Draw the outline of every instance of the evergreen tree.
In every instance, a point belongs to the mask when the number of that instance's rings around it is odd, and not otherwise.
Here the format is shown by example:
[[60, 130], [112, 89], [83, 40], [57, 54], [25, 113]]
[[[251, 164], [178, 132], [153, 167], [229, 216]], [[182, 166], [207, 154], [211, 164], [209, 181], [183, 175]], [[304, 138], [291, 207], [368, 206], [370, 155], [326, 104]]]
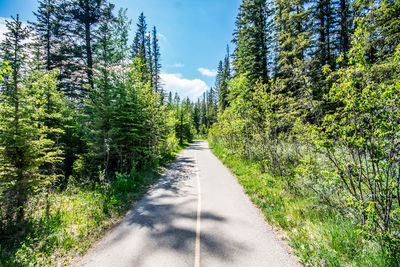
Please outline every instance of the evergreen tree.
[[193, 138], [193, 134], [194, 130], [193, 127], [193, 123], [191, 109], [191, 104], [189, 99], [187, 98], [186, 100], [180, 101], [178, 97], [176, 100], [177, 100], [175, 110], [175, 131], [176, 137], [181, 145], [185, 142], [191, 142]]
[[215, 90], [216, 98], [218, 98], [218, 102], [219, 110], [223, 111], [228, 105], [228, 83], [231, 77], [230, 57], [229, 50], [229, 46], [227, 46], [227, 53], [224, 59], [224, 61], [220, 61], [218, 65], [217, 71], [216, 82]]
[[168, 102], [169, 104], [173, 103], [172, 92], [169, 92], [168, 97]]
[[152, 49], [153, 69], [153, 75], [152, 73], [153, 81], [153, 85], [154, 89], [162, 95], [162, 99], [164, 93], [161, 85], [160, 78], [161, 65], [160, 60], [160, 50], [158, 42], [157, 31], [155, 26], [153, 27], [152, 36]]
[[197, 134], [201, 133], [200, 132], [200, 101], [198, 98], [198, 101], [194, 104], [193, 117], [194, 126]]
[[137, 30], [135, 36], [132, 46], [132, 51], [131, 58], [133, 59], [137, 57], [140, 58], [143, 63], [146, 64], [146, 55], [147, 57], [146, 48], [146, 41], [147, 25], [145, 17], [143, 13], [141, 13], [138, 19], [138, 21], [136, 25], [137, 26]]
[[350, 36], [351, 32], [352, 18], [350, 14], [350, 0], [340, 0], [339, 9], [339, 25], [340, 23], [339, 32], [339, 52], [344, 55], [345, 60], [347, 57], [346, 55], [350, 47]]
[[39, 5], [37, 12], [33, 12], [36, 17], [37, 22], [31, 23], [35, 29], [36, 34], [38, 34], [38, 42], [43, 48], [43, 61], [45, 64], [45, 70], [52, 70], [56, 65], [57, 54], [56, 53], [55, 48], [58, 44], [58, 40], [55, 35], [56, 32], [59, 27], [59, 22], [56, 15], [57, 7], [56, 0], [42, 0], [38, 1]]
[[204, 93], [202, 97], [200, 109], [200, 113], [201, 123], [200, 133], [201, 135], [205, 135], [207, 134], [208, 122], [208, 116], [206, 98], [206, 93]]
[[277, 0], [277, 15], [275, 18], [278, 31], [279, 55], [279, 71], [278, 76], [286, 82], [286, 90], [295, 96], [302, 97], [306, 94], [305, 90], [308, 90], [309, 83], [309, 79], [307, 71], [310, 63], [306, 60], [307, 52], [310, 46], [310, 22], [308, 19], [310, 10], [306, 10], [304, 1], [302, 0], [291, 1], [287, 0]]
[[[397, 1], [383, 0], [378, 3], [370, 2], [356, 2], [356, 7], [358, 16], [363, 17], [368, 22], [369, 30], [372, 33], [369, 41], [367, 44], [367, 51], [366, 56], [370, 64], [373, 64], [385, 61], [393, 56], [397, 47], [400, 42], [400, 35], [398, 31], [400, 28], [398, 24], [400, 20], [400, 3]], [[394, 75], [393, 70], [380, 66], [377, 75], [380, 75], [384, 79], [389, 79]]]
[[[138, 90], [137, 90], [142, 83], [141, 78], [142, 75], [134, 65], [132, 65], [128, 74], [128, 78], [126, 83], [119, 83], [115, 90], [114, 99], [112, 106], [112, 125], [111, 125], [113, 140], [112, 150], [115, 150], [116, 162], [116, 169], [122, 173], [129, 173], [134, 166], [142, 163], [143, 156], [141, 148], [142, 143], [141, 143], [144, 130], [143, 127], [143, 122], [142, 113], [139, 101]], [[135, 61], [140, 61], [140, 59], [136, 59]]]
[[230, 56], [229, 51], [229, 46], [227, 46], [227, 53], [224, 60], [223, 73], [222, 71], [220, 90], [221, 103], [221, 108], [222, 110], [226, 108], [229, 104], [228, 99], [229, 92], [228, 87], [229, 81], [231, 78]]
[[112, 142], [111, 133], [111, 105], [113, 90], [113, 76], [111, 68], [115, 60], [116, 49], [113, 31], [115, 27], [115, 19], [112, 13], [112, 7], [108, 6], [104, 10], [103, 18], [96, 32], [96, 36], [98, 41], [94, 49], [96, 74], [94, 78], [95, 84], [94, 88], [91, 88], [89, 92], [88, 107], [89, 114], [92, 126], [91, 127], [92, 135], [89, 136], [88, 145], [89, 143], [89, 155], [88, 159], [92, 162], [92, 166], [101, 166], [100, 169], [104, 171], [106, 177], [108, 177], [111, 166], [110, 143]]
[[[60, 150], [54, 146], [54, 141], [50, 139], [51, 135], [60, 131], [53, 128], [49, 121], [58, 117], [52, 115], [59, 111], [54, 109], [53, 100], [58, 97], [54, 75], [37, 75], [32, 81], [23, 79], [26, 56], [26, 45], [29, 29], [23, 26], [18, 15], [11, 21], [6, 21], [7, 31], [5, 40], [1, 45], [3, 53], [2, 58], [10, 64], [11, 71], [7, 74], [0, 92], [0, 184], [5, 188], [8, 208], [7, 212], [8, 220], [20, 222], [24, 219], [24, 206], [28, 196], [32, 191], [33, 187], [38, 187], [44, 183], [48, 183], [54, 178], [51, 166], [60, 161]], [[43, 165], [47, 168], [40, 170]]]
[[131, 50], [131, 59], [139, 58], [141, 63], [141, 69], [137, 70], [142, 74], [142, 81], [150, 81], [151, 73], [149, 73], [149, 61], [148, 54], [149, 56], [148, 46], [148, 42], [147, 25], [145, 17], [142, 12], [138, 18], [137, 29], [133, 42]]
[[75, 23], [75, 28], [74, 33], [83, 41], [80, 47], [84, 60], [87, 82], [91, 89], [94, 87], [93, 74], [93, 44], [95, 39], [94, 34], [94, 28], [96, 24], [100, 22], [104, 13], [104, 9], [106, 5], [106, 0], [73, 0], [71, 4], [71, 12], [73, 20]]
[[121, 8], [118, 12], [118, 17], [117, 15], [116, 21], [113, 32], [115, 37], [115, 58], [116, 62], [121, 62], [119, 63], [125, 62], [128, 60], [129, 56], [128, 37], [130, 29], [131, 22], [132, 21], [128, 19], [127, 14], [127, 9], [123, 9]]
[[223, 71], [224, 73], [223, 63], [221, 59], [218, 64], [216, 77], [215, 86], [216, 89], [215, 89], [218, 95], [218, 99], [219, 109], [222, 110], [226, 106], [225, 103], [226, 95], [223, 86]]
[[146, 59], [147, 63], [145, 72], [147, 73], [148, 77], [149, 78], [147, 78], [150, 83], [152, 88], [155, 90], [154, 85], [154, 78], [153, 80], [154, 74], [154, 64], [152, 50], [152, 37], [150, 33], [146, 33], [146, 55]]
[[[6, 22], [6, 26], [8, 31], [5, 34], [6, 39], [2, 42], [1, 47], [3, 61], [7, 61], [11, 69], [10, 72], [11, 75], [7, 75], [5, 79], [5, 88], [4, 88], [6, 92], [14, 93], [16, 98], [18, 95], [18, 89], [21, 82], [23, 78], [24, 64], [27, 57], [27, 46], [25, 41], [29, 36], [29, 28], [23, 25], [19, 19], [19, 15], [17, 14], [16, 18], [12, 17], [12, 20]], [[18, 107], [15, 108], [18, 110]]]
[[248, 73], [250, 79], [255, 82], [258, 80], [264, 82], [268, 81], [268, 53], [269, 53], [267, 41], [269, 38], [269, 31], [267, 31], [267, 26], [269, 26], [269, 17], [271, 13], [268, 7], [266, 0], [243, 0], [236, 20], [236, 28], [234, 32], [234, 37], [233, 42], [236, 46], [233, 56], [233, 66], [237, 76], [238, 75]]
[[374, 25], [376, 25], [375, 29], [377, 33], [377, 42], [376, 42], [380, 49], [379, 56], [382, 61], [386, 59], [388, 56], [391, 57], [395, 54], [397, 48], [400, 43], [400, 1], [381, 0], [378, 7], [371, 16], [375, 21]]
[[[84, 84], [83, 80], [85, 75], [84, 70], [84, 65], [81, 61], [82, 56], [81, 47], [78, 43], [80, 38], [76, 33], [71, 25], [74, 25], [74, 15], [71, 10], [72, 6], [71, 1], [67, 0], [54, 0], [54, 10], [51, 14], [54, 18], [54, 22], [51, 26], [52, 31], [49, 36], [53, 38], [50, 42], [51, 49], [50, 53], [53, 65], [52, 69], [56, 68], [59, 70], [58, 81], [58, 88], [64, 92], [69, 99], [75, 102], [80, 102], [80, 97], [82, 94]], [[37, 16], [40, 16], [39, 11]], [[40, 25], [35, 26], [39, 27]]]
[[335, 10], [334, 1], [330, 0], [318, 0], [315, 4], [312, 14], [315, 20], [315, 29], [313, 29], [315, 37], [316, 49], [315, 56], [318, 65], [317, 69], [322, 69], [322, 66], [329, 65], [335, 68], [335, 57], [339, 55], [334, 51], [335, 47], [335, 39], [336, 17]]
[[218, 104], [215, 90], [212, 88], [210, 88], [210, 89], [207, 96], [207, 100], [208, 116], [208, 123], [207, 127], [208, 129], [212, 126], [213, 122], [214, 124], [217, 120]]
[[[310, 32], [310, 36], [313, 40], [310, 44], [309, 53], [312, 58], [310, 64], [310, 69], [308, 75], [311, 79], [312, 93], [314, 99], [322, 103], [323, 103], [323, 95], [328, 91], [328, 82], [322, 71], [323, 67], [327, 65], [334, 70], [336, 67], [336, 59], [339, 55], [339, 41], [337, 30], [339, 26], [338, 23], [337, 3], [333, 0], [317, 0], [311, 8], [311, 15], [313, 19], [312, 32]], [[323, 104], [321, 105], [322, 111], [326, 111], [328, 107]]]

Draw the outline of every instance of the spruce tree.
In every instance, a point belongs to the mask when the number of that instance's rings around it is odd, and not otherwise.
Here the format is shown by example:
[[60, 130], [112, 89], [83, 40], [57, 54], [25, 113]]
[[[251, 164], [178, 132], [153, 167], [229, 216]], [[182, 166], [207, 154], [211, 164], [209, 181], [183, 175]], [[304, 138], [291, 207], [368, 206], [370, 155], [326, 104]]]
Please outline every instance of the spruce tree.
[[128, 40], [130, 28], [132, 22], [127, 16], [127, 9], [123, 9], [121, 8], [118, 12], [117, 19], [116, 17], [116, 22], [114, 25], [114, 29], [115, 49], [115, 56], [116, 62], [118, 62], [123, 63], [127, 61], [129, 57], [129, 51]]
[[279, 45], [279, 67], [274, 87], [278, 87], [277, 91], [285, 95], [288, 99], [292, 99], [291, 112], [300, 112], [311, 121], [313, 117], [314, 107], [311, 77], [308, 70], [311, 68], [311, 62], [309, 56], [311, 42], [310, 7], [302, 0], [291, 1], [289, 0], [277, 0], [277, 14], [275, 17], [275, 22], [278, 32], [278, 36], [277, 40]]
[[193, 120], [195, 129], [197, 134], [201, 133], [200, 132], [200, 101], [199, 98], [195, 104], [194, 103]]
[[236, 19], [236, 28], [234, 32], [234, 37], [233, 42], [236, 46], [233, 56], [233, 66], [237, 76], [238, 75], [248, 73], [250, 79], [254, 82], [258, 80], [264, 82], [268, 81], [268, 55], [269, 51], [267, 41], [269, 38], [269, 31], [267, 31], [267, 27], [269, 24], [270, 11], [266, 0], [243, 0]]
[[141, 13], [138, 19], [137, 26], [137, 30], [133, 42], [131, 50], [131, 59], [139, 58], [141, 63], [141, 69], [138, 70], [139, 73], [142, 73], [142, 80], [148, 82], [146, 81], [150, 81], [151, 74], [149, 72], [149, 65], [148, 50], [147, 52], [148, 46], [148, 42], [147, 25], [145, 17], [143, 13]]
[[32, 23], [36, 33], [38, 34], [38, 42], [43, 48], [43, 61], [45, 64], [45, 70], [52, 70], [55, 66], [56, 55], [54, 50], [56, 43], [55, 31], [58, 26], [59, 22], [57, 21], [56, 14], [57, 10], [56, 0], [42, 0], [38, 1], [39, 5], [37, 12], [33, 12], [36, 17], [37, 22]]
[[315, 20], [315, 29], [313, 29], [313, 33], [315, 36], [316, 49], [315, 56], [319, 70], [325, 65], [329, 65], [335, 68], [335, 57], [339, 55], [334, 51], [335, 47], [335, 28], [337, 27], [336, 23], [337, 17], [335, 13], [335, 8], [334, 1], [330, 0], [318, 0], [315, 4], [312, 14]]
[[153, 85], [154, 89], [162, 95], [162, 99], [164, 97], [163, 95], [164, 93], [161, 85], [160, 78], [161, 67], [160, 56], [160, 50], [158, 42], [157, 31], [155, 26], [153, 27], [152, 36], [152, 49], [153, 69], [153, 75], [152, 73], [153, 81]]
[[137, 57], [141, 59], [144, 64], [146, 63], [146, 55], [147, 57], [146, 48], [146, 41], [147, 25], [145, 17], [143, 13], [141, 13], [138, 19], [137, 25], [137, 29], [132, 46], [131, 58], [133, 59]]
[[339, 25], [340, 23], [339, 32], [339, 52], [344, 55], [345, 60], [347, 57], [347, 52], [349, 51], [350, 45], [350, 37], [352, 26], [351, 28], [352, 22], [352, 18], [350, 14], [350, 0], [340, 0], [339, 9]]
[[11, 69], [10, 71], [10, 75], [7, 75], [5, 81], [5, 91], [14, 94], [17, 99], [18, 97], [18, 89], [23, 77], [24, 65], [27, 55], [27, 46], [25, 41], [29, 36], [29, 28], [23, 25], [23, 24], [19, 19], [18, 13], [15, 19], [13, 16], [11, 21], [6, 21], [7, 32], [5, 34], [6, 39], [2, 42], [1, 46], [2, 50], [1, 55], [4, 61], [8, 62]]
[[216, 84], [216, 88], [215, 90], [218, 97], [218, 102], [219, 110], [223, 111], [228, 105], [228, 83], [231, 77], [230, 57], [229, 50], [229, 46], [227, 46], [227, 53], [224, 59], [224, 61], [220, 61], [217, 70]]
[[[301, 87], [304, 86], [304, 76], [306, 76], [307, 65], [306, 54], [310, 46], [310, 22], [308, 18], [310, 10], [306, 10], [304, 1], [302, 0], [291, 1], [287, 0], [277, 0], [277, 14], [275, 18], [275, 21], [278, 32], [279, 54], [279, 70], [278, 77], [286, 80], [289, 85], [288, 90], [292, 91], [295, 94], [300, 94], [296, 91]], [[298, 76], [302, 74], [302, 78]]]
[[112, 6], [107, 6], [104, 10], [103, 18], [96, 32], [96, 36], [97, 42], [94, 48], [95, 64], [94, 88], [90, 88], [87, 106], [88, 113], [90, 120], [89, 124], [91, 129], [92, 134], [88, 140], [89, 148], [88, 158], [91, 162], [91, 166], [100, 166], [100, 169], [104, 171], [105, 177], [109, 177], [109, 172], [112, 167], [111, 164], [112, 159], [110, 153], [110, 148], [112, 140], [111, 133], [111, 122], [112, 116], [111, 107], [111, 103], [113, 96], [113, 75], [111, 68], [115, 60], [116, 49], [113, 31], [114, 29], [115, 19], [112, 13]]
[[18, 15], [10, 21], [6, 21], [7, 30], [6, 37], [1, 46], [3, 52], [2, 59], [9, 62], [11, 69], [6, 75], [0, 94], [0, 185], [5, 188], [8, 206], [7, 213], [9, 220], [20, 222], [24, 219], [24, 206], [29, 194], [32, 193], [34, 187], [38, 188], [44, 183], [48, 183], [55, 178], [52, 167], [61, 160], [59, 148], [51, 138], [54, 134], [62, 132], [50, 124], [50, 120], [60, 118], [55, 114], [60, 111], [54, 106], [55, 101], [60, 102], [54, 75], [41, 74], [31, 79], [25, 79], [26, 51], [26, 41], [29, 36], [29, 29], [22, 24]]
[[87, 82], [91, 89], [94, 87], [93, 74], [93, 49], [93, 44], [95, 39], [94, 34], [94, 28], [96, 24], [100, 22], [104, 13], [104, 9], [106, 5], [106, 0], [73, 0], [71, 4], [71, 10], [72, 18], [75, 23], [75, 28], [74, 32], [82, 41], [82, 45], [80, 45], [81, 52], [84, 60], [85, 69]]
[[[310, 36], [313, 40], [310, 45], [311, 52], [309, 53], [312, 59], [310, 65], [309, 75], [311, 80], [312, 92], [313, 98], [318, 101], [323, 103], [323, 99], [323, 95], [327, 93], [328, 87], [328, 82], [322, 71], [324, 66], [328, 66], [332, 69], [336, 69], [336, 59], [339, 55], [339, 40], [337, 32], [339, 27], [338, 22], [337, 3], [333, 0], [317, 0], [311, 8], [311, 15], [314, 21], [312, 25]], [[323, 104], [322, 109], [322, 111], [326, 111], [327, 107]]]
[[154, 74], [154, 64], [152, 50], [152, 38], [150, 33], [146, 33], [146, 56], [146, 61], [147, 63], [145, 72], [147, 73], [148, 77], [149, 78], [147, 78], [150, 83], [152, 88], [155, 90], [154, 85], [154, 78], [153, 80]]
[[[74, 30], [74, 21], [73, 14], [71, 11], [72, 5], [70, 0], [53, 0], [51, 7], [55, 6], [50, 14], [51, 16], [50, 25], [45, 23], [41, 23], [39, 18], [35, 25], [35, 28], [43, 28], [43, 30], [38, 32], [39, 38], [46, 39], [47, 32], [47, 28], [52, 29], [48, 36], [50, 43], [50, 55], [49, 59], [51, 64], [50, 69], [58, 69], [59, 71], [57, 78], [59, 82], [58, 85], [59, 90], [63, 91], [68, 98], [75, 102], [80, 102], [79, 98], [83, 90], [84, 68], [83, 64], [81, 62], [82, 55], [81, 48], [78, 44], [80, 38], [77, 38], [76, 33]], [[48, 15], [39, 8], [36, 16], [43, 16], [42, 13]], [[43, 60], [46, 60], [46, 53], [43, 53]]]

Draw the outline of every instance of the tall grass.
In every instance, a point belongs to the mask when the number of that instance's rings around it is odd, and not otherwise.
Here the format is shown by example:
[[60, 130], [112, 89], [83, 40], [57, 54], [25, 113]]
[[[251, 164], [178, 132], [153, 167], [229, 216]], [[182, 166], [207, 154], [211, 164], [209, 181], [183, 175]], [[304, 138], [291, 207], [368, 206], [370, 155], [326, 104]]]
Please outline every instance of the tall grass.
[[262, 172], [262, 166], [257, 162], [236, 157], [234, 153], [215, 143], [211, 143], [212, 151], [235, 175], [253, 202], [263, 213], [267, 222], [282, 233], [282, 236], [292, 248], [302, 264], [306, 266], [385, 266], [385, 260], [378, 244], [364, 240], [354, 232], [357, 230], [357, 219], [349, 215], [346, 215], [336, 208], [323, 204], [319, 196], [308, 191], [299, 192], [288, 186], [286, 179]]

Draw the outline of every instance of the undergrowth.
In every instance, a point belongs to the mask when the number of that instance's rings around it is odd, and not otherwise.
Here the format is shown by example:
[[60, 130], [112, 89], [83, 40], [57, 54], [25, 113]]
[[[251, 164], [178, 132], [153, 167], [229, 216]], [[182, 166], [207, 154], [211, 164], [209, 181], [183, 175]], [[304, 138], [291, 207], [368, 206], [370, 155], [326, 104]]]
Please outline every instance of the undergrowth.
[[317, 195], [310, 192], [299, 192], [289, 187], [286, 180], [268, 173], [262, 173], [260, 164], [256, 162], [237, 157], [219, 144], [211, 143], [212, 152], [236, 175], [239, 182], [244, 188], [254, 204], [262, 211], [267, 222], [283, 233], [283, 237], [293, 249], [302, 264], [306, 266], [386, 266], [383, 254], [378, 244], [367, 241], [356, 234], [357, 226], [357, 219], [343, 213], [338, 209], [323, 204]]
[[[155, 168], [136, 171], [126, 174], [117, 173], [114, 181], [83, 186], [71, 179], [66, 190], [51, 193], [44, 192], [30, 199], [27, 211], [28, 217], [24, 225], [15, 226], [8, 234], [3, 234], [0, 239], [0, 266], [44, 266], [67, 265], [76, 257], [87, 251], [94, 242], [98, 239], [132, 207], [133, 202], [139, 200], [151, 185], [159, 178], [162, 168]], [[176, 154], [188, 144], [178, 146], [176, 151], [164, 156], [162, 162], [164, 166], [175, 158]]]

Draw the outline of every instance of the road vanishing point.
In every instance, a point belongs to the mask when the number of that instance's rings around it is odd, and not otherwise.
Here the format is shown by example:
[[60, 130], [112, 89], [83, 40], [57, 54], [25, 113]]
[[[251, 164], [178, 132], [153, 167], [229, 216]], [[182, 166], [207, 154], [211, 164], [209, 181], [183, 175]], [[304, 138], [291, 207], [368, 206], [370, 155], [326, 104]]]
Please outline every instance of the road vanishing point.
[[233, 175], [210, 150], [207, 141], [195, 141], [178, 155], [176, 159], [152, 188], [148, 192], [106, 236], [96, 244], [75, 266], [113, 267], [132, 266], [160, 267], [201, 266], [226, 266], [230, 267], [237, 266], [249, 267], [268, 266], [274, 267], [285, 266], [299, 266], [294, 257], [289, 254], [281, 242], [264, 220], [262, 214], [251, 202]]

